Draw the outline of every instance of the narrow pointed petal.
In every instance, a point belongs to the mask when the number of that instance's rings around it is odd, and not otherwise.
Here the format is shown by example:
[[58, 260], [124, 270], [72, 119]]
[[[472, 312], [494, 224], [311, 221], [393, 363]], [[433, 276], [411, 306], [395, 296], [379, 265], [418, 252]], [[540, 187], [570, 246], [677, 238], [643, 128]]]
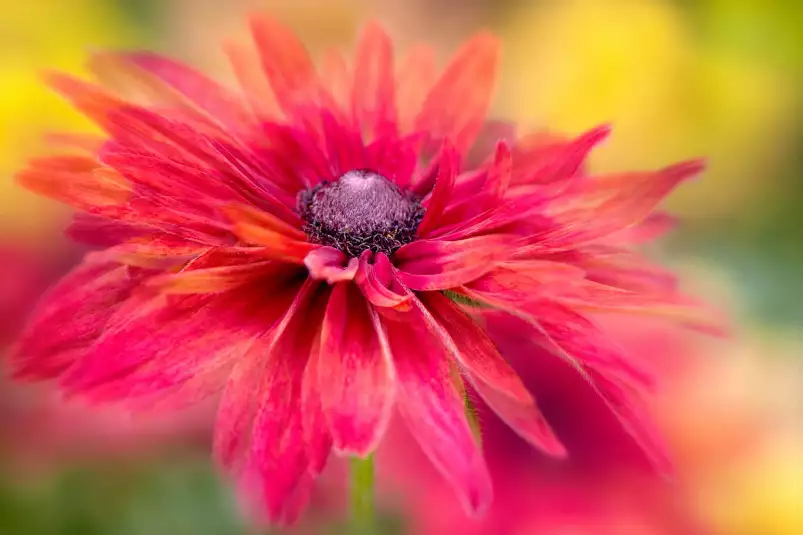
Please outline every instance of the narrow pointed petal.
[[364, 457], [373, 451], [382, 437], [388, 424], [395, 395], [394, 371], [384, 335], [376, 329], [373, 312], [355, 284], [342, 282], [334, 286], [327, 308], [322, 330], [322, 359], [319, 364], [319, 385], [324, 412], [328, 419], [335, 449], [342, 453]]
[[429, 132], [437, 142], [445, 138], [452, 139], [458, 151], [464, 154], [472, 146], [483, 124], [490, 105], [499, 60], [500, 44], [497, 38], [488, 33], [480, 33], [464, 45], [455, 55], [452, 61], [426, 98], [414, 125], [416, 129]]
[[426, 212], [417, 230], [419, 236], [426, 237], [430, 230], [437, 227], [439, 219], [451, 201], [459, 164], [459, 153], [446, 141], [441, 150], [437, 177], [435, 185], [428, 203]]
[[316, 70], [305, 47], [292, 32], [267, 16], [256, 15], [251, 18], [251, 30], [262, 63], [262, 67], [268, 79], [279, 104], [289, 116], [298, 111], [298, 106], [303, 102], [315, 101], [317, 96], [318, 82]]
[[424, 102], [437, 77], [435, 54], [434, 49], [421, 45], [416, 45], [409, 49], [400, 63], [397, 75], [398, 81], [397, 95], [398, 109], [398, 117], [401, 133], [408, 133], [414, 130], [414, 124]]
[[463, 394], [456, 386], [452, 364], [445, 350], [421, 322], [417, 314], [411, 312], [404, 315], [401, 321], [383, 320], [396, 366], [399, 385], [399, 394], [398, 406], [405, 423], [426, 455], [460, 495], [465, 508], [472, 514], [481, 515], [489, 505], [492, 495], [491, 480], [481, 452], [471, 427], [465, 416]]
[[313, 338], [313, 342], [308, 363], [304, 371], [301, 396], [302, 410], [302, 429], [310, 463], [308, 467], [309, 473], [314, 476], [322, 472], [332, 448], [332, 438], [322, 404], [320, 388], [321, 382], [319, 370], [321, 359], [321, 343], [320, 328]]

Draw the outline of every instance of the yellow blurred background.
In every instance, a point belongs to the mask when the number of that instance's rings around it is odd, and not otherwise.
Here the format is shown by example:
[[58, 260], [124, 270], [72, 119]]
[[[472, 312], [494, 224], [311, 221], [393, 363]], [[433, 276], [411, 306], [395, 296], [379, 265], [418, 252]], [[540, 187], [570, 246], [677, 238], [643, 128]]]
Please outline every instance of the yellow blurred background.
[[[735, 338], [708, 344], [698, 367], [668, 387], [673, 397], [658, 400], [659, 418], [679, 448], [691, 477], [694, 506], [714, 535], [803, 535], [803, 304], [803, 210], [803, 58], [803, 1], [721, 0], [327, 0], [3, 0], [0, 12], [0, 247], [0, 262], [12, 266], [12, 255], [34, 255], [22, 264], [45, 263], [50, 271], [66, 262], [52, 251], [64, 251], [61, 232], [69, 213], [18, 188], [11, 177], [27, 158], [44, 150], [41, 138], [48, 132], [92, 127], [41, 85], [40, 72], [52, 68], [80, 74], [87, 51], [109, 48], [153, 48], [191, 62], [226, 80], [230, 76], [218, 43], [244, 30], [243, 14], [257, 8], [267, 10], [299, 32], [313, 53], [333, 43], [349, 48], [361, 23], [376, 17], [385, 23], [401, 47], [423, 40], [433, 43], [442, 57], [476, 28], [489, 27], [504, 37], [505, 57], [494, 113], [530, 127], [575, 133], [601, 123], [613, 123], [613, 137], [594, 155], [593, 166], [599, 170], [654, 168], [691, 156], [707, 156], [710, 171], [670, 199], [670, 207], [685, 219], [681, 229], [655, 253], [688, 274], [687, 283], [735, 316]], [[0, 533], [9, 535], [76, 534], [247, 533], [226, 490], [207, 467], [202, 447], [184, 445], [181, 456], [150, 437], [141, 447], [78, 459], [63, 457], [39, 471], [19, 470], [20, 456], [3, 453], [0, 487]], [[0, 395], [0, 453], [31, 448], [24, 440], [47, 440], [47, 434], [19, 432], [19, 422], [46, 426], [30, 416], [25, 396], [7, 394]], [[728, 425], [750, 429], [757, 420], [762, 424], [747, 453], [723, 463], [702, 450], [703, 436]], [[23, 270], [0, 269], [0, 304], [7, 302]]]

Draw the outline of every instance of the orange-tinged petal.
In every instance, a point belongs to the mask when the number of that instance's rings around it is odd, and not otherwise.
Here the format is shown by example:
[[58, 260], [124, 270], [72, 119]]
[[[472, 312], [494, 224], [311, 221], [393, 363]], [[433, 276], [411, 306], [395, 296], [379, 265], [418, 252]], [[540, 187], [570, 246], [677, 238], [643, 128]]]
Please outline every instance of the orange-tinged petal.
[[445, 71], [428, 94], [415, 121], [415, 129], [427, 132], [435, 139], [450, 138], [461, 153], [465, 153], [472, 146], [485, 120], [491, 101], [500, 56], [500, 41], [489, 32], [482, 32], [470, 40], [458, 51]]

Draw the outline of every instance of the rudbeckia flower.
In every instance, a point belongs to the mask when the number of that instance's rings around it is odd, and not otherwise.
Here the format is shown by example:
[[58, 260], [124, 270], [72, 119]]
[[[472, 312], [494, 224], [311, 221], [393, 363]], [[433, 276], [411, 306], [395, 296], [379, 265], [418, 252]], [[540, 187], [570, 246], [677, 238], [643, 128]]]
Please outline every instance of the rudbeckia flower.
[[701, 162], [686, 162], [657, 171], [591, 177], [582, 165], [589, 151], [610, 133], [605, 125], [570, 139], [540, 132], [517, 137], [513, 126], [487, 119], [499, 54], [499, 40], [484, 32], [467, 41], [440, 74], [427, 47], [414, 47], [396, 64], [391, 39], [374, 23], [362, 31], [352, 63], [331, 50], [318, 68], [294, 35], [270, 19], [256, 15], [250, 25], [255, 48], [231, 42], [225, 46], [241, 87], [232, 90], [173, 60], [150, 53], [100, 54], [90, 62], [100, 85], [55, 73], [49, 83], [106, 131], [104, 139], [58, 136], [66, 152], [32, 161], [17, 177], [25, 186], [78, 208], [71, 236], [99, 247], [49, 293], [22, 337], [14, 358], [17, 378], [58, 379], [63, 390], [94, 403], [121, 403], [133, 409], [165, 410], [220, 395], [214, 443], [215, 457], [236, 481], [246, 502], [280, 523], [295, 520], [331, 452], [364, 458], [381, 442], [391, 416], [397, 412], [430, 460], [458, 492], [468, 510], [481, 513], [492, 499], [489, 475], [465, 408], [466, 384], [527, 441], [555, 457], [566, 453], [528, 391], [494, 345], [474, 311], [485, 306], [517, 318], [538, 343], [584, 378], [661, 470], [669, 469], [665, 454], [638, 409], [641, 391], [650, 384], [650, 376], [627, 358], [584, 313], [589, 310], [663, 313], [697, 324], [696, 305], [676, 292], [675, 278], [635, 254], [632, 245], [652, 238], [671, 226], [671, 219], [653, 209], [675, 186], [702, 171]]

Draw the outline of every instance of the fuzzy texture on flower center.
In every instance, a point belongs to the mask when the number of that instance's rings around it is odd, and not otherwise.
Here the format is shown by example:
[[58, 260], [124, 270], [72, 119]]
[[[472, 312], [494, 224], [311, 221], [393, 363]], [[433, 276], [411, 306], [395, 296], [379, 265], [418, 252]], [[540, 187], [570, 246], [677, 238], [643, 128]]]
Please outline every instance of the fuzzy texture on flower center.
[[312, 242], [334, 247], [351, 257], [357, 257], [364, 251], [382, 252], [388, 255], [415, 239], [415, 233], [425, 211], [417, 197], [410, 192], [406, 192], [381, 175], [369, 170], [351, 170], [334, 182], [323, 182], [312, 188], [301, 192], [298, 197], [298, 210], [305, 222], [304, 231]]

